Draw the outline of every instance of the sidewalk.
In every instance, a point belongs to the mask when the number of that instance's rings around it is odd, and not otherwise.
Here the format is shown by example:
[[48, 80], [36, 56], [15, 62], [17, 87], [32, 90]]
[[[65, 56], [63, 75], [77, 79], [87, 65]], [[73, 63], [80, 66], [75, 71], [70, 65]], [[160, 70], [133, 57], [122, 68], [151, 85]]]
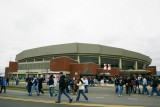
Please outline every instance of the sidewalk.
[[[92, 87], [115, 87], [115, 85], [114, 84], [110, 84], [106, 83], [108, 84], [100, 83], [102, 84], [96, 84]], [[26, 83], [24, 82], [19, 82], [18, 86], [17, 84], [16, 86], [15, 82], [10, 82], [9, 86], [23, 87], [26, 87]], [[48, 85], [45, 84], [47, 83], [43, 83], [43, 89], [49, 89]], [[147, 87], [149, 90], [153, 87], [148, 86]], [[142, 91], [142, 87], [144, 86], [141, 85], [139, 86]], [[57, 84], [56, 89], [58, 89], [58, 85]], [[125, 84], [123, 87], [125, 88]]]

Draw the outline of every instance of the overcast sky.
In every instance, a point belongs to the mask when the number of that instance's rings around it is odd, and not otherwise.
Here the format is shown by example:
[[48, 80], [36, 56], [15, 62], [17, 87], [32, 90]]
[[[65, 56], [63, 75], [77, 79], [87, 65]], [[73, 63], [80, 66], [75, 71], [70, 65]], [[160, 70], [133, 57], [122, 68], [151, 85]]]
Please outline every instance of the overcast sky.
[[15, 61], [15, 56], [24, 50], [45, 46], [57, 44], [72, 43], [72, 42], [87, 43], [98, 44], [115, 47], [121, 48], [141, 53], [148, 56], [152, 59], [151, 65], [157, 66], [157, 70], [160, 70], [160, 5], [160, 0], [0, 0], [0, 72], [4, 72], [5, 68], [9, 66], [9, 61]]

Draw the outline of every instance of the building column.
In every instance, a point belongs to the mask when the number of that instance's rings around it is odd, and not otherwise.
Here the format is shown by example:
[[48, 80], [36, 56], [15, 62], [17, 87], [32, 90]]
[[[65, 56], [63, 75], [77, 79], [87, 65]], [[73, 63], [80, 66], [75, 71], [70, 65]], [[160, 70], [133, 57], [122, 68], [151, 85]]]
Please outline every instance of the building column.
[[146, 63], [143, 64], [143, 69], [146, 69]]
[[122, 69], [122, 60], [123, 59], [119, 58], [119, 69]]
[[101, 67], [101, 57], [99, 55], [98, 59], [98, 63]]
[[137, 61], [135, 61], [134, 68], [136, 71], [138, 69], [138, 65]]
[[80, 62], [80, 57], [81, 56], [77, 55], [77, 60], [79, 64]]

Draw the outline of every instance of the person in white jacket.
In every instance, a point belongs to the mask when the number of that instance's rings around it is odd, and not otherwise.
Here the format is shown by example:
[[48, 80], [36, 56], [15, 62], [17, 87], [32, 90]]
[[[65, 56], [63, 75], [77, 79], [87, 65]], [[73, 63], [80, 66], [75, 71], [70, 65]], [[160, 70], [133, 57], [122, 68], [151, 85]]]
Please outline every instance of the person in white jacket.
[[88, 102], [88, 98], [84, 92], [84, 88], [86, 88], [84, 86], [85, 82], [81, 75], [80, 74], [80, 78], [77, 85], [79, 88], [78, 95], [76, 99], [76, 101], [79, 101], [80, 97], [80, 95], [81, 93], [84, 97], [86, 102], [87, 100]]

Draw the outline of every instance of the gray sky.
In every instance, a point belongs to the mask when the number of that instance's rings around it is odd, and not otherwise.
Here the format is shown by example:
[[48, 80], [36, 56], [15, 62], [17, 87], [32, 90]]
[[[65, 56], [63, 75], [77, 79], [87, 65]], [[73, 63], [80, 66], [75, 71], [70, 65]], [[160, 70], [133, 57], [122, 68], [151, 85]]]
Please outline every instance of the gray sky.
[[152, 59], [151, 65], [157, 66], [157, 70], [160, 70], [160, 30], [160, 0], [0, 0], [0, 60], [0, 72], [4, 72], [4, 68], [9, 66], [9, 60], [14, 61], [17, 54], [24, 50], [45, 46], [57, 44], [70, 43], [74, 42], [99, 44], [109, 46], [121, 48], [141, 53], [148, 56]]

